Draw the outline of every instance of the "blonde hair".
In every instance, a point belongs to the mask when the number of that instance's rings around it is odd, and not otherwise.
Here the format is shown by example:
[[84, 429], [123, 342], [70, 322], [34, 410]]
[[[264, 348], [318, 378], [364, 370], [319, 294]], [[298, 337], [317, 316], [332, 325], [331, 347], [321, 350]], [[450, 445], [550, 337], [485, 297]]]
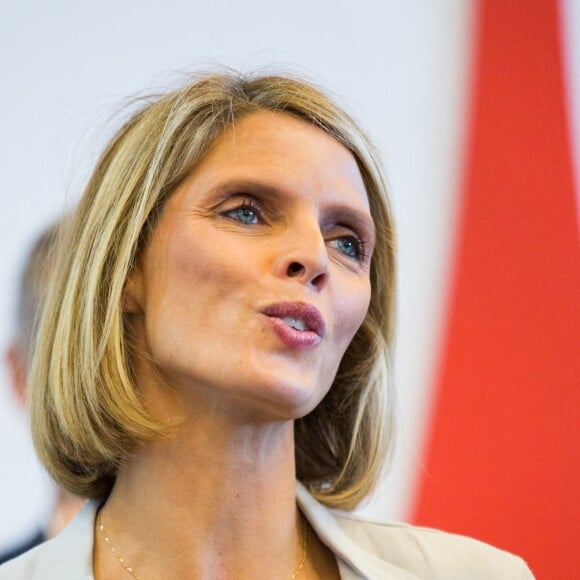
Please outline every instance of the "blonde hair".
[[374, 148], [353, 120], [324, 93], [312, 85], [288, 76], [244, 76], [230, 71], [197, 76], [181, 88], [147, 101], [116, 134], [101, 156], [60, 246], [60, 254], [39, 332], [32, 373], [33, 388], [31, 406], [34, 443], [41, 460], [57, 482], [77, 495], [96, 497], [110, 492], [119, 466], [139, 443], [167, 434], [167, 425], [160, 424], [148, 411], [132, 375], [129, 356], [130, 344], [125, 328], [121, 301], [124, 284], [167, 198], [202, 159], [219, 135], [246, 115], [261, 109], [287, 113], [320, 127], [350, 150], [358, 163], [366, 188], [378, 236], [371, 267], [372, 296], [367, 316], [343, 358], [333, 386], [322, 402], [308, 415], [295, 422], [297, 476], [323, 504], [347, 509], [355, 507], [376, 485], [392, 435], [389, 369], [389, 357], [393, 336], [395, 276], [393, 224], [385, 184]]

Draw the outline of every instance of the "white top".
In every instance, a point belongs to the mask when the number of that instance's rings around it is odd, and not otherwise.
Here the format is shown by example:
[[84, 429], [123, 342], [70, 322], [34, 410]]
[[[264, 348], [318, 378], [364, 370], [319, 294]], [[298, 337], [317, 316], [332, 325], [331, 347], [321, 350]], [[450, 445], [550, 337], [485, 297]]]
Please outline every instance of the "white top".
[[[335, 554], [342, 580], [368, 579], [374, 580], [533, 580], [533, 576], [522, 559], [470, 538], [403, 524], [385, 524], [365, 520], [347, 513], [328, 509], [316, 501], [301, 484], [297, 484], [297, 502], [302, 512], [323, 543]], [[0, 567], [0, 580], [93, 580], [92, 560], [94, 524], [97, 510], [101, 502], [94, 500], [87, 503], [78, 515], [60, 535]]]

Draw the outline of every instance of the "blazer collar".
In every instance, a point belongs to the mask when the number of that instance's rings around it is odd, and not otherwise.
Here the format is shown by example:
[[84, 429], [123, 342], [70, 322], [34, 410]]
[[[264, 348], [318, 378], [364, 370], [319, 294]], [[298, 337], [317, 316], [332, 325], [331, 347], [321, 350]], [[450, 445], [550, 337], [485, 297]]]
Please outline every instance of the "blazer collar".
[[94, 536], [94, 523], [97, 511], [103, 500], [90, 500], [83, 507], [80, 512], [64, 530], [56, 537], [45, 544], [47, 549], [43, 549], [39, 556], [40, 561], [33, 580], [62, 580], [68, 578], [79, 580], [94, 580], [92, 565], [93, 542]]
[[[338, 562], [341, 578], [350, 580], [359, 579], [386, 580], [418, 580], [417, 576], [391, 563], [376, 556], [365, 549], [364, 544], [360, 541], [355, 541], [344, 531], [339, 522], [340, 512], [328, 508], [317, 502], [301, 483], [297, 482], [296, 489], [297, 502], [300, 509], [322, 542], [329, 547], [336, 557]], [[387, 553], [386, 545], [383, 553]]]

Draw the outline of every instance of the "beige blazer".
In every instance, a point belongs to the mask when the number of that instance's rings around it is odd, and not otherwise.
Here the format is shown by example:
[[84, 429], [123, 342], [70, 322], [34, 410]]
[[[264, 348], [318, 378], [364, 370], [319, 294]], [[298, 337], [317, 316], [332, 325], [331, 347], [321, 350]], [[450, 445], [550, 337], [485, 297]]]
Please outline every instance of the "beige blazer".
[[[315, 501], [301, 484], [297, 484], [297, 501], [300, 509], [320, 538], [336, 556], [341, 578], [347, 580], [528, 580], [534, 577], [524, 562], [519, 558], [473, 539], [430, 529], [400, 524], [386, 524], [369, 521], [350, 514], [328, 509]], [[99, 501], [95, 500], [87, 503], [80, 513], [60, 535], [0, 567], [0, 580], [94, 580], [92, 569], [92, 557], [94, 522]]]

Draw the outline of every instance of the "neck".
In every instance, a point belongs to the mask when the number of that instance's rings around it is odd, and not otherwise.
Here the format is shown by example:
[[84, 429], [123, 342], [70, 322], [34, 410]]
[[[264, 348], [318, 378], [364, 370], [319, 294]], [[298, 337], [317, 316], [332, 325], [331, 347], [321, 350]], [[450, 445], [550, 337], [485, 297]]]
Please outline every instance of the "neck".
[[[302, 528], [295, 502], [295, 476], [293, 426], [292, 421], [265, 422], [231, 421], [232, 413], [222, 414], [207, 408], [193, 418], [187, 418], [170, 439], [147, 444], [140, 448], [120, 470], [113, 490], [102, 512], [102, 520], [117, 550], [142, 579], [150, 577], [180, 578], [189, 577], [235, 578], [289, 578], [298, 565], [302, 550]], [[120, 574], [119, 565], [102, 546], [97, 561], [109, 562], [106, 569]]]

